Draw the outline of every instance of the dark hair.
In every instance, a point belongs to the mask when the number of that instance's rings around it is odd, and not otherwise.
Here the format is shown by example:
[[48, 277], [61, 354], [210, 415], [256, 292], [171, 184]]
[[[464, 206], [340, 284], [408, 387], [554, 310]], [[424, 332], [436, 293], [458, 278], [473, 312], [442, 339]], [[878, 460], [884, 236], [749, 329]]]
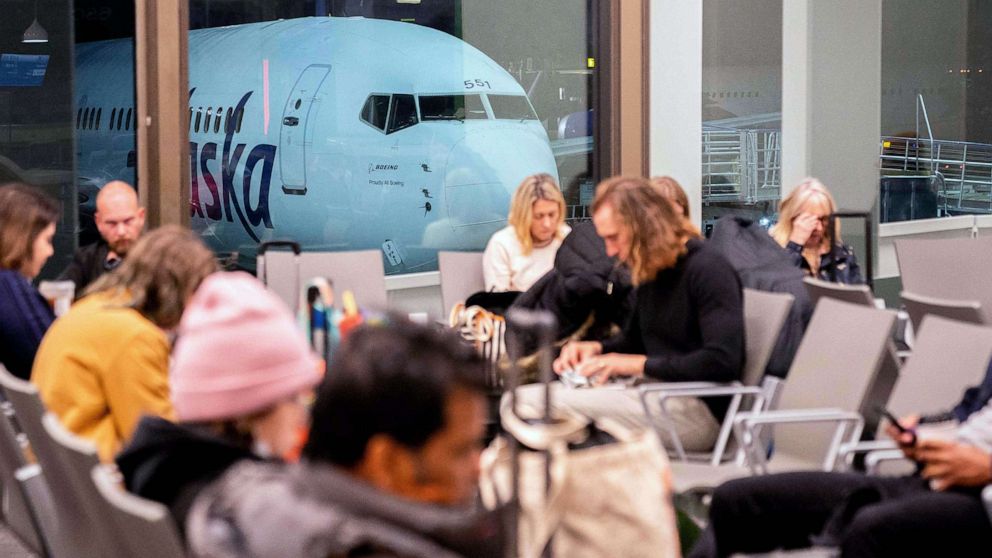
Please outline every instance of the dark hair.
[[12, 183], [0, 186], [0, 269], [7, 269], [22, 272], [32, 263], [34, 242], [40, 233], [51, 224], [56, 223], [59, 217], [59, 206], [56, 201], [36, 188], [20, 183]]
[[385, 434], [410, 449], [420, 448], [436, 433], [445, 427], [445, 406], [451, 394], [457, 387], [484, 394], [482, 362], [476, 351], [451, 332], [415, 324], [401, 318], [390, 318], [388, 325], [365, 325], [355, 330], [336, 352], [318, 392], [312, 411], [312, 422], [309, 439], [303, 451], [304, 456], [311, 460], [327, 462], [344, 467], [352, 467], [363, 459], [369, 439], [378, 434]]

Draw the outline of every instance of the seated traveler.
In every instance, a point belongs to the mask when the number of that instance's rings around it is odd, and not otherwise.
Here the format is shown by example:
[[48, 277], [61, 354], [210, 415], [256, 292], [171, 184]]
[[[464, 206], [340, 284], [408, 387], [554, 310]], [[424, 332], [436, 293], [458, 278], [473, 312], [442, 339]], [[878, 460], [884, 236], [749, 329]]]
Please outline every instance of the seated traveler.
[[178, 325], [185, 305], [203, 279], [216, 270], [215, 258], [193, 232], [176, 226], [165, 226], [142, 237], [121, 266], [97, 280], [77, 303], [49, 329], [38, 350], [31, 377], [48, 409], [58, 417], [68, 430], [95, 443], [102, 461], [109, 461], [130, 437], [141, 416], [147, 414], [173, 419], [173, 410], [169, 396], [168, 371], [170, 344], [168, 333]]
[[483, 256], [483, 268], [486, 291], [526, 291], [553, 267], [556, 252], [570, 229], [564, 222], [565, 204], [560, 190], [554, 178], [547, 174], [537, 174], [524, 179], [514, 194], [508, 218], [508, 226], [495, 233], [489, 240]]
[[71, 263], [60, 275], [60, 279], [73, 281], [76, 286], [76, 293], [79, 297], [92, 282], [121, 263], [141, 234], [145, 223], [145, 209], [139, 205], [137, 194], [133, 186], [121, 181], [111, 181], [101, 188], [96, 199], [95, 223], [101, 239], [95, 243], [77, 250]]
[[[797, 266], [810, 276], [827, 281], [849, 284], [860, 284], [864, 282], [853, 250], [841, 241], [839, 220], [829, 216], [837, 211], [835, 203], [826, 187], [815, 178], [807, 178], [793, 189], [781, 202], [779, 208], [779, 222], [769, 231], [773, 238], [788, 251]], [[832, 227], [833, 246], [829, 245]]]
[[301, 463], [287, 466], [247, 462], [236, 465], [196, 499], [186, 524], [191, 556], [270, 558], [286, 556], [400, 556], [409, 558], [474, 557], [502, 556], [500, 527], [495, 514], [473, 514], [486, 409], [481, 362], [475, 352], [449, 333], [393, 319], [388, 325], [364, 325], [355, 330], [334, 355], [313, 407], [310, 436]]
[[[573, 369], [599, 385], [612, 376], [641, 377], [669, 382], [690, 381], [731, 381], [740, 379], [744, 352], [742, 291], [737, 275], [721, 255], [699, 238], [698, 232], [655, 187], [643, 178], [616, 177], [599, 184], [592, 207], [594, 226], [605, 242], [607, 253], [618, 258], [630, 268], [633, 283], [637, 286], [635, 308], [626, 328], [616, 337], [603, 341], [580, 341], [566, 344], [554, 364], [555, 371], [561, 373]], [[697, 452], [711, 448], [715, 442], [727, 404], [724, 400], [677, 398], [668, 406], [685, 449]], [[613, 406], [616, 412], [628, 412], [642, 416], [643, 410], [636, 394], [629, 394]], [[586, 398], [585, 394], [568, 395], [568, 391], [560, 390], [565, 405], [569, 397]]]
[[0, 187], [0, 362], [14, 375], [22, 379], [28, 379], [41, 339], [54, 319], [53, 309], [31, 284], [53, 252], [52, 241], [59, 213], [57, 202], [31, 187], [20, 184], [10, 184]]
[[168, 505], [180, 529], [184, 526], [188, 508], [199, 491], [235, 463], [244, 459], [279, 458], [295, 450], [308, 419], [305, 405], [320, 379], [319, 365], [289, 311], [280, 300], [249, 274], [241, 273], [214, 273], [203, 282], [187, 307], [179, 327], [170, 376], [171, 394], [177, 425], [157, 416], [145, 416], [139, 423], [130, 444], [117, 456], [117, 463], [129, 491]]
[[[841, 557], [936, 556], [987, 556], [992, 527], [979, 492], [992, 481], [992, 405], [986, 404], [952, 429], [928, 436], [925, 431], [900, 433], [893, 425], [886, 432], [897, 441], [907, 457], [918, 462], [918, 475], [875, 477], [854, 473], [802, 472], [760, 476], [732, 481], [717, 488], [712, 501], [709, 528], [690, 555], [698, 558], [816, 546], [839, 547]], [[972, 390], [949, 416], [959, 416], [976, 407]], [[904, 427], [914, 429], [919, 419], [915, 415], [899, 420]], [[979, 392], [989, 385], [988, 376]]]

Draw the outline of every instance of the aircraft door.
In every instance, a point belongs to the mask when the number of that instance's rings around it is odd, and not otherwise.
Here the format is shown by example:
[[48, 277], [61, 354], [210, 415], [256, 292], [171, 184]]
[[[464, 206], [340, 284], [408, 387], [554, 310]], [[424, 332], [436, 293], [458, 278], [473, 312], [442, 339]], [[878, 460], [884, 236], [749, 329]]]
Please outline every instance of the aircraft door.
[[284, 193], [301, 195], [307, 192], [307, 151], [312, 142], [312, 121], [310, 115], [317, 97], [317, 92], [330, 70], [330, 65], [310, 65], [302, 72], [287, 99], [282, 117], [280, 129], [280, 169]]

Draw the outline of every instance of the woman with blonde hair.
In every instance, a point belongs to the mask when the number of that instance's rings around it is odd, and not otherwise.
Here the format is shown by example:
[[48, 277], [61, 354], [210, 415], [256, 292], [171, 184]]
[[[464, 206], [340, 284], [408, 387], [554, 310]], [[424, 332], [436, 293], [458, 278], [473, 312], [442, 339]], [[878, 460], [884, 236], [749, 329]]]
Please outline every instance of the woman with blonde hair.
[[779, 205], [779, 222], [769, 231], [777, 243], [788, 251], [797, 266], [810, 276], [824, 280], [846, 284], [859, 284], [864, 282], [853, 250], [841, 241], [839, 220], [830, 217], [836, 210], [836, 205], [826, 186], [814, 178], [807, 178], [794, 188]]
[[508, 217], [508, 226], [494, 234], [488, 242], [483, 258], [483, 271], [486, 291], [525, 291], [552, 268], [557, 250], [570, 229], [564, 222], [565, 201], [555, 180], [550, 174], [540, 173], [525, 178], [515, 192]]
[[12, 374], [22, 379], [28, 379], [37, 350], [42, 338], [54, 319], [53, 310], [31, 283], [53, 252], [52, 241], [59, 215], [58, 203], [34, 188], [21, 184], [8, 184], [0, 188], [0, 362]]
[[121, 265], [92, 284], [81, 299], [49, 329], [38, 350], [31, 377], [46, 407], [61, 420], [68, 430], [95, 443], [102, 461], [109, 461], [130, 437], [141, 415], [153, 415], [174, 419], [173, 407], [169, 397], [168, 371], [171, 333], [180, 322], [185, 306], [203, 280], [217, 269], [215, 257], [193, 232], [175, 225], [162, 227], [141, 237]]
[[[728, 382], [740, 379], [744, 353], [742, 291], [737, 274], [719, 252], [705, 243], [695, 228], [656, 187], [643, 178], [614, 177], [599, 184], [592, 207], [594, 227], [605, 242], [607, 253], [630, 267], [633, 284], [637, 287], [635, 308], [627, 326], [619, 336], [603, 341], [572, 342], [564, 347], [554, 365], [556, 372], [581, 374], [597, 385], [614, 376], [643, 377], [667, 382], [694, 381]], [[719, 432], [719, 422], [727, 410], [727, 401], [718, 399], [675, 398], [668, 406], [675, 429], [686, 451], [702, 451], [712, 447]], [[643, 414], [638, 398], [630, 398], [631, 408], [623, 409], [624, 401], [618, 401], [613, 412], [639, 416]]]

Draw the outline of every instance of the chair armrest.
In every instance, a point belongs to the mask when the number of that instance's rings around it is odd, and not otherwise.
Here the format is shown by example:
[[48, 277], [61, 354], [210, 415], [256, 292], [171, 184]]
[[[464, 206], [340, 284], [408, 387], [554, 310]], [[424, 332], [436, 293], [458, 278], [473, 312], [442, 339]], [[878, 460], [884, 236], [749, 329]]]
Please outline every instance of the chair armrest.
[[865, 457], [865, 466], [866, 474], [873, 475], [877, 475], [882, 463], [894, 461], [900, 461], [911, 462], [897, 447], [892, 449], [880, 449], [868, 452]]
[[842, 445], [839, 450], [839, 458], [849, 465], [851, 464], [855, 456], [859, 454], [867, 454], [872, 452], [881, 451], [898, 450], [898, 447], [893, 440], [882, 440], [860, 441], [857, 440], [852, 443]]
[[758, 413], [738, 413], [734, 420], [734, 432], [747, 457], [748, 464], [754, 474], [767, 474], [767, 459], [760, 443], [760, 430], [762, 426], [769, 425], [812, 423], [836, 423], [833, 439], [827, 450], [823, 465], [824, 471], [834, 470], [841, 445], [850, 444], [860, 437], [864, 424], [864, 420], [859, 413], [840, 409], [827, 408], [827, 409], [774, 410]]
[[[678, 458], [684, 462], [689, 459], [666, 406], [668, 399], [680, 397], [709, 397], [724, 396], [733, 398], [727, 414], [727, 419], [733, 418], [740, 405], [741, 398], [745, 395], [761, 396], [764, 392], [758, 386], [745, 386], [737, 382], [729, 383], [707, 382], [665, 382], [638, 386], [638, 391], [644, 411], [649, 423], [664, 444], [666, 433]], [[712, 458], [714, 464], [719, 463], [726, 448], [726, 441], [729, 437], [730, 423], [725, 421], [727, 434], [720, 436]], [[657, 397], [657, 413], [649, 401], [652, 395]]]

